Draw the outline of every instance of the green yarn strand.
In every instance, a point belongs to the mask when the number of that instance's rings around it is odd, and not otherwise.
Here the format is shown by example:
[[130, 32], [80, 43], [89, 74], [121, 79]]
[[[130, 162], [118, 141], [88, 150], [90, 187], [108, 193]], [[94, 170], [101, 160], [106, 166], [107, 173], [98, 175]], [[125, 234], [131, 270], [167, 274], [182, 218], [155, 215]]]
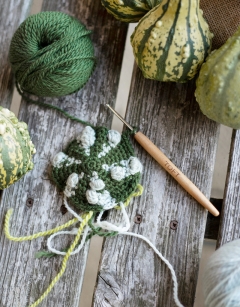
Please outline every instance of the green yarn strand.
[[17, 81], [22, 92], [26, 92], [43, 97], [57, 97], [66, 95], [77, 91], [85, 85], [95, 68], [96, 62], [93, 45], [90, 37], [91, 31], [87, 30], [79, 20], [61, 12], [43, 12], [30, 16], [22, 23], [13, 36], [10, 46], [9, 58]]
[[102, 228], [100, 227], [94, 227], [93, 222], [95, 218], [96, 215], [93, 215], [91, 219], [88, 221], [88, 225], [91, 229], [92, 230], [88, 235], [86, 239], [86, 240], [90, 240], [94, 235], [97, 235], [101, 237], [112, 237], [117, 235], [119, 233], [115, 231], [110, 232], [102, 231]]
[[94, 130], [95, 128], [95, 126], [94, 126], [88, 122], [80, 119], [71, 115], [60, 108], [56, 106], [46, 103], [40, 101], [34, 100], [28, 97], [23, 93], [19, 87], [18, 83], [16, 83], [16, 87], [19, 93], [26, 102], [37, 105], [42, 107], [51, 109], [55, 110], [59, 112], [67, 118], [73, 121], [75, 121], [84, 125], [92, 127]]

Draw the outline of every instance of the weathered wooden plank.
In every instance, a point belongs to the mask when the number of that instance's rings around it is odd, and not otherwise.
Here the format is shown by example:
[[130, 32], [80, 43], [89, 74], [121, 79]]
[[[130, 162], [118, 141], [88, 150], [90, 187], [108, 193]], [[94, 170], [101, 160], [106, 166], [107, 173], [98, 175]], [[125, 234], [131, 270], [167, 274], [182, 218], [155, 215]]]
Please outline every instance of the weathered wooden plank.
[[[173, 162], [184, 173], [209, 197], [215, 156], [219, 125], [208, 119], [201, 113], [193, 95], [195, 86], [193, 81], [185, 84], [165, 83], [144, 79], [140, 71], [135, 66], [131, 87], [126, 118], [129, 123], [136, 126], [160, 148]], [[193, 306], [197, 281], [198, 271], [206, 222], [207, 212], [174, 181], [139, 145], [134, 143], [136, 154], [144, 166], [142, 181], [145, 191], [143, 195], [135, 200], [128, 209], [131, 221], [131, 231], [141, 234], [150, 239], [174, 267], [179, 284], [179, 297], [184, 306]], [[99, 276], [93, 306], [145, 306], [149, 307], [158, 306], [170, 307], [174, 306], [171, 276], [169, 270], [145, 243], [136, 238], [120, 236], [106, 239], [104, 245]], [[110, 218], [112, 222], [119, 221], [119, 213], [112, 212]], [[136, 215], [142, 215], [142, 222], [138, 224], [134, 223]], [[170, 229], [171, 221], [177, 221], [177, 229]], [[104, 289], [103, 282], [104, 276], [108, 276]], [[100, 295], [100, 289], [106, 293]], [[114, 297], [112, 292], [117, 292]]]
[[26, 0], [28, 1], [20, 0], [13, 0], [7, 1], [1, 0], [0, 3], [0, 57], [0, 105], [9, 108], [11, 103], [14, 85], [14, 79], [13, 81], [10, 65], [8, 59], [8, 55], [9, 47], [12, 36], [14, 32], [18, 26], [24, 19], [28, 15], [32, 1], [33, 0]]
[[221, 217], [219, 233], [217, 243], [217, 248], [224, 244], [240, 237], [240, 229], [239, 225], [240, 213], [239, 201], [240, 197], [240, 162], [239, 164], [240, 158], [239, 150], [240, 146], [240, 130], [233, 130], [231, 146], [229, 157], [229, 162], [227, 174], [226, 183], [223, 202], [222, 213]]
[[[1, 226], [7, 209], [13, 206], [14, 210], [11, 226], [12, 232], [15, 236], [30, 234], [54, 227], [72, 218], [69, 213], [63, 216], [60, 209], [62, 204], [62, 197], [58, 192], [54, 184], [49, 180], [50, 162], [54, 155], [65, 148], [68, 143], [82, 131], [83, 126], [67, 120], [55, 111], [43, 109], [23, 102], [18, 117], [28, 123], [32, 140], [38, 150], [34, 158], [35, 168], [20, 181], [9, 188], [5, 190], [1, 204]], [[101, 5], [100, 1], [79, 0], [71, 1], [61, 0], [57, 1], [43, 1], [43, 10], [55, 10], [65, 12], [80, 19], [88, 28], [93, 30], [92, 37], [98, 62], [96, 69], [87, 84], [77, 93], [56, 99], [45, 99], [45, 101], [59, 106], [74, 115], [93, 124], [110, 126], [112, 117], [107, 112], [104, 106], [105, 102], [115, 103], [117, 89], [127, 28], [127, 24], [122, 24], [110, 16]], [[2, 292], [0, 300], [0, 305], [6, 307], [27, 306], [38, 298], [56, 275], [60, 268], [62, 257], [51, 259], [34, 259], [35, 252], [46, 248], [46, 239], [38, 239], [31, 242], [17, 243], [9, 242], [2, 234], [1, 241], [2, 251], [0, 261], [1, 270], [0, 285]], [[86, 246], [79, 255], [71, 257], [66, 272], [50, 294], [40, 306], [54, 307], [59, 306], [70, 307], [78, 306], [81, 287], [87, 254], [88, 246]], [[73, 238], [63, 238], [57, 248], [68, 246]], [[33, 199], [33, 205], [30, 209], [26, 204], [28, 197]]]

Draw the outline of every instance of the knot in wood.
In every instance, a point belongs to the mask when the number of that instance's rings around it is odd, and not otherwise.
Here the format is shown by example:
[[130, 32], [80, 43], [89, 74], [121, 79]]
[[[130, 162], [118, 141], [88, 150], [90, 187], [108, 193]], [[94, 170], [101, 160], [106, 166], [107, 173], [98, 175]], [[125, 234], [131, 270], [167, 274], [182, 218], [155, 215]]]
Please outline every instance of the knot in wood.
[[170, 223], [170, 227], [172, 230], [176, 230], [178, 225], [178, 221], [174, 220], [173, 219]]
[[32, 207], [34, 202], [33, 198], [28, 198], [26, 202], [26, 206], [30, 208]]
[[142, 215], [138, 214], [137, 214], [134, 219], [134, 221], [136, 224], [140, 224], [142, 221]]

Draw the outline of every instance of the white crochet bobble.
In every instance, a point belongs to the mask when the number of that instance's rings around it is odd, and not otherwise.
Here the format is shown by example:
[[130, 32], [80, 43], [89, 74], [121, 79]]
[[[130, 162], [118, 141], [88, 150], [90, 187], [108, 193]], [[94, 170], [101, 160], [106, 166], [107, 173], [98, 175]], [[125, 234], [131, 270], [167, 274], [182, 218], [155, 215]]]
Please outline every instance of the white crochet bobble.
[[106, 210], [110, 209], [116, 205], [115, 200], [116, 199], [112, 198], [109, 192], [110, 191], [104, 190], [103, 193], [99, 193], [98, 198], [99, 198], [98, 201], [98, 205], [102, 206], [104, 210]]
[[89, 204], [97, 204], [98, 202], [98, 193], [94, 190], [87, 190], [86, 193], [86, 197], [88, 201]]
[[72, 173], [68, 178], [66, 183], [67, 185], [68, 186], [72, 188], [76, 188], [77, 185], [79, 181], [79, 177], [78, 174], [74, 173]]
[[105, 185], [105, 182], [104, 184], [103, 180], [96, 178], [91, 178], [91, 180], [89, 184], [92, 190], [96, 190], [96, 191], [104, 189]]
[[77, 139], [78, 142], [81, 142], [81, 144], [84, 148], [88, 148], [94, 145], [95, 141], [95, 132], [90, 126], [86, 126], [79, 137]]
[[119, 181], [123, 179], [124, 178], [125, 178], [126, 171], [125, 168], [124, 168], [120, 166], [114, 166], [111, 170], [111, 175], [112, 179]]
[[121, 139], [121, 134], [117, 131], [113, 130], [109, 130], [108, 133], [108, 139], [110, 144], [115, 147], [115, 145], [116, 147], [119, 142], [120, 144]]
[[52, 163], [54, 167], [58, 167], [62, 164], [61, 163], [65, 161], [68, 157], [65, 153], [61, 152], [59, 152], [53, 159]]
[[141, 173], [142, 171], [142, 165], [140, 161], [139, 162], [138, 158], [134, 157], [130, 157], [129, 160], [129, 170], [132, 175], [133, 175], [139, 172]]

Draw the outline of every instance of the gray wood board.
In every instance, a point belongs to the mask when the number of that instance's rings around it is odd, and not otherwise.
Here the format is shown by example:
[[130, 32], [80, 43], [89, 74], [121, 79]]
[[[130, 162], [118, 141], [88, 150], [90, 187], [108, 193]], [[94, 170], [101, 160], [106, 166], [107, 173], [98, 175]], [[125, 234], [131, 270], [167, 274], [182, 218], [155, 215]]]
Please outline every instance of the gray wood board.
[[240, 226], [239, 228], [240, 210], [239, 202], [240, 196], [240, 157], [239, 153], [240, 143], [240, 130], [233, 130], [229, 161], [225, 189], [223, 203], [222, 213], [220, 222], [220, 226], [217, 243], [217, 247], [236, 239], [240, 238]]
[[[139, 69], [135, 67], [131, 87], [126, 118], [131, 125], [139, 127], [141, 132], [151, 139], [180, 170], [193, 181], [206, 196], [210, 197], [211, 184], [219, 129], [219, 125], [205, 117], [200, 111], [193, 94], [195, 86], [194, 81], [183, 84], [165, 83], [144, 79]], [[127, 209], [131, 222], [131, 231], [141, 234], [148, 238], [170, 262], [175, 270], [179, 285], [179, 297], [184, 306], [193, 307], [206, 221], [207, 211], [194, 200], [182, 187], [135, 142], [134, 143], [137, 157], [142, 161], [144, 168], [141, 182], [145, 189], [143, 195], [135, 199]], [[104, 243], [99, 276], [93, 303], [93, 306], [122, 306], [126, 307], [139, 306], [153, 307], [157, 306], [174, 307], [171, 275], [167, 267], [144, 242], [137, 238], [120, 235], [113, 238], [107, 238]], [[113, 211], [110, 216], [111, 222], [119, 222], [121, 218], [118, 212]], [[177, 230], [170, 228], [171, 221], [178, 221]], [[134, 223], [139, 214], [143, 221], [139, 224]]]
[[23, 20], [28, 15], [32, 1], [30, 0], [25, 1], [23, 0], [11, 0], [7, 1], [1, 0], [0, 3], [0, 65], [0, 105], [4, 107], [10, 108], [14, 86], [14, 82], [10, 66], [8, 59], [9, 48], [12, 36], [16, 29]]
[[[74, 123], [56, 112], [22, 102], [19, 115], [19, 119], [28, 123], [30, 135], [37, 150], [33, 160], [35, 165], [34, 170], [25, 175], [21, 180], [4, 191], [1, 203], [1, 225], [2, 225], [7, 208], [14, 207], [14, 212], [11, 222], [11, 230], [13, 235], [17, 236], [30, 234], [49, 229], [62, 224], [73, 217], [68, 213], [63, 216], [60, 209], [62, 204], [62, 196], [50, 180], [51, 161], [54, 155], [66, 148], [67, 144], [72, 140], [82, 131], [83, 125]], [[109, 15], [100, 3], [86, 0], [78, 1], [68, 1], [44, 1], [42, 10], [56, 10], [65, 12], [80, 19], [88, 28], [93, 30], [91, 37], [93, 41], [98, 62], [96, 69], [84, 88], [77, 93], [56, 99], [45, 99], [46, 102], [59, 106], [70, 113], [93, 124], [103, 125], [110, 127], [112, 116], [104, 105], [107, 102], [114, 105], [116, 96], [127, 29], [127, 25], [117, 21]], [[1, 226], [1, 241], [2, 251], [0, 259], [1, 272], [0, 285], [2, 292], [0, 300], [0, 307], [24, 307], [39, 298], [59, 271], [61, 266], [62, 256], [51, 259], [35, 259], [35, 253], [40, 250], [46, 249], [46, 238], [42, 238], [29, 242], [16, 243], [8, 241], [5, 237]], [[78, 306], [88, 249], [88, 244], [79, 254], [71, 257], [64, 275], [47, 298], [39, 306], [53, 307], [58, 306], [70, 307]], [[67, 247], [73, 239], [68, 237], [55, 242], [57, 248]], [[33, 205], [30, 209], [26, 204], [28, 198], [33, 199]]]

